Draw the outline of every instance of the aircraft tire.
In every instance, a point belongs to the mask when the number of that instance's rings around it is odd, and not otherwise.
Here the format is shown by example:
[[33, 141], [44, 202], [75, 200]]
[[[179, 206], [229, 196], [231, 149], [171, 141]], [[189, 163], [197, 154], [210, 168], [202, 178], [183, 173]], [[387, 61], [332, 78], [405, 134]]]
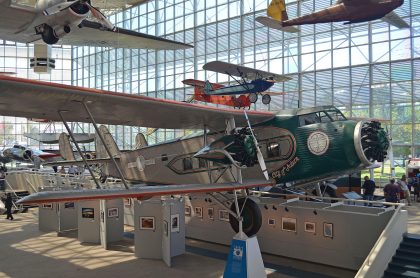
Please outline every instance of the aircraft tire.
[[[242, 198], [238, 200], [240, 210], [244, 206], [242, 211], [243, 223], [243, 232], [249, 237], [253, 236], [258, 232], [261, 227], [262, 223], [262, 215], [260, 210], [257, 204], [253, 200], [249, 199]], [[230, 224], [233, 230], [237, 233], [239, 232], [239, 222], [235, 217], [230, 214], [229, 219]], [[234, 201], [231, 206], [231, 211], [236, 211], [235, 204]], [[245, 201], [246, 199], [246, 204]], [[245, 202], [245, 206], [244, 205]]]
[[250, 93], [248, 97], [251, 103], [256, 103], [258, 99], [258, 94], [254, 93]]
[[51, 45], [55, 44], [58, 42], [59, 38], [56, 37], [54, 31], [52, 27], [46, 24], [44, 25], [44, 29], [42, 33], [42, 38], [45, 43]]
[[266, 94], [262, 96], [262, 103], [266, 105], [268, 105], [271, 101], [271, 96], [268, 94]]

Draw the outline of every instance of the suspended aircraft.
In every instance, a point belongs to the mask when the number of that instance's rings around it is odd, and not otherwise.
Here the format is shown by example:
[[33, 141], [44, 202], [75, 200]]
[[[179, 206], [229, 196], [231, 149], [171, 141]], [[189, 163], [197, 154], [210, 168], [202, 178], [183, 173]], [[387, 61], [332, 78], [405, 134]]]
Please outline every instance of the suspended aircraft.
[[2, 155], [2, 160], [7, 161], [6, 163], [13, 161], [28, 162], [32, 163], [37, 157], [42, 162], [52, 161], [57, 159], [61, 159], [61, 155], [59, 154], [47, 152], [41, 150], [29, 148], [18, 144], [13, 145], [13, 147], [5, 148]]
[[114, 26], [97, 8], [93, 7], [90, 0], [39, 0], [34, 2], [18, 0], [0, 0], [0, 39], [25, 43], [33, 43], [41, 40], [45, 43], [51, 45], [60, 44], [80, 46], [133, 48], [137, 49], [141, 48], [148, 49], [185, 49], [193, 46], [186, 44], [125, 29]]
[[380, 19], [398, 28], [409, 28], [409, 25], [393, 11], [404, 4], [404, 0], [388, 0], [384, 1], [380, 0], [337, 0], [335, 4], [327, 8], [293, 19], [289, 19], [286, 9], [285, 0], [272, 0], [267, 10], [268, 17], [261, 16], [256, 18], [256, 21], [268, 27], [281, 30], [287, 32], [298, 32], [298, 29], [293, 26], [301, 25], [345, 21], [345, 24], [357, 23]]
[[236, 108], [250, 108], [250, 105], [258, 101], [258, 95], [262, 95], [262, 103], [268, 105], [271, 101], [271, 95], [282, 95], [285, 93], [279, 92], [268, 92], [267, 90], [273, 86], [277, 82], [284, 82], [292, 79], [286, 76], [272, 73], [247, 67], [237, 65], [220, 61], [213, 61], [204, 65], [203, 69], [228, 75], [239, 84], [226, 86], [220, 84], [192, 79], [183, 80], [183, 84], [194, 86], [194, 94], [193, 98], [198, 101], [224, 105]]
[[[110, 92], [5, 76], [0, 76], [0, 115], [49, 119], [55, 121], [62, 120], [71, 137], [73, 133], [66, 122], [92, 122], [102, 145], [96, 148], [97, 157], [107, 163], [107, 175], [121, 177], [126, 189], [41, 192], [22, 199], [21, 203], [45, 203], [75, 200], [126, 198], [146, 199], [154, 196], [201, 193], [207, 193], [211, 198], [230, 209], [232, 227], [238, 232], [238, 224], [244, 217], [243, 230], [248, 236], [255, 234], [261, 226], [261, 213], [252, 198], [247, 197], [246, 190], [233, 196], [224, 192], [284, 183], [292, 181], [299, 183], [312, 182], [325, 179], [333, 175], [357, 170], [385, 159], [389, 141], [386, 133], [379, 122], [347, 120], [339, 110], [332, 106], [285, 110], [278, 113], [227, 109], [121, 93]], [[181, 138], [127, 152], [120, 151], [105, 126], [98, 127], [96, 123], [174, 129], [197, 129], [199, 133]], [[129, 186], [127, 180], [151, 184], [156, 186]], [[85, 165], [91, 163], [84, 159]]]

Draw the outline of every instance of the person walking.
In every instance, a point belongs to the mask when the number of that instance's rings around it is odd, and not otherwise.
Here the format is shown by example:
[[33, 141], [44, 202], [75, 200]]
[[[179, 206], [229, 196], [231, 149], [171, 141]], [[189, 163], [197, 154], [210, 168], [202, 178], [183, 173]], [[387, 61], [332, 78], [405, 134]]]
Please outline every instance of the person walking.
[[410, 191], [407, 184], [407, 180], [406, 175], [402, 175], [401, 180], [400, 179], [399, 184], [400, 188], [404, 195], [404, 199], [405, 199], [409, 207], [410, 205], [411, 207], [411, 202], [410, 197], [411, 199], [410, 192]]
[[384, 187], [384, 192], [385, 200], [386, 202], [390, 202], [397, 203], [399, 199], [400, 187], [395, 183], [395, 179], [393, 178], [391, 178], [389, 183]]
[[[364, 177], [364, 182], [362, 186], [362, 187], [364, 190], [363, 194], [363, 198], [364, 200], [373, 201], [375, 188], [376, 186], [374, 181], [369, 179], [368, 175]], [[369, 203], [369, 206], [372, 206], [372, 203]]]
[[6, 210], [7, 217], [5, 218], [8, 219], [12, 220], [14, 219], [12, 213], [13, 202], [11, 193], [7, 193], [7, 196], [4, 202], [4, 203]]

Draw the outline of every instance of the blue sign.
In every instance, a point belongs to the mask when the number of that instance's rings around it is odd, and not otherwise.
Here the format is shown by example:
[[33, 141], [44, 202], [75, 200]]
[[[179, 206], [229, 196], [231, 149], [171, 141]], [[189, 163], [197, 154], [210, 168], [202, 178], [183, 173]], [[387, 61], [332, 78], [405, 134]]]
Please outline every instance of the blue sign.
[[224, 278], [247, 278], [247, 261], [246, 240], [241, 240], [233, 239], [231, 245], [228, 257], [228, 261], [225, 268], [224, 274]]

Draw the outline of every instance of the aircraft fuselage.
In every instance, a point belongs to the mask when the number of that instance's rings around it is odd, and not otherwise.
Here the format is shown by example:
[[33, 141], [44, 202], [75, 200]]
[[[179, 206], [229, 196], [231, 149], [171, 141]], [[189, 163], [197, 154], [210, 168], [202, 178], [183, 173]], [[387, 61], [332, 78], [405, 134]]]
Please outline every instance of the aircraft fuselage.
[[281, 22], [284, 27], [299, 25], [346, 21], [346, 23], [355, 23], [379, 19], [399, 7], [404, 3], [404, 0], [374, 0], [370, 1], [366, 0], [358, 0], [354, 1], [348, 1], [349, 3], [340, 1], [336, 4], [325, 9], [306, 15], [296, 18]]
[[206, 94], [211, 95], [236, 95], [245, 94], [258, 93], [262, 93], [270, 88], [275, 84], [273, 81], [269, 81], [261, 79], [257, 79], [247, 83], [224, 87], [213, 90], [211, 90]]
[[[275, 179], [277, 183], [311, 179], [329, 176], [358, 169], [364, 165], [368, 166], [373, 163], [372, 156], [368, 149], [375, 148], [374, 152], [381, 152], [379, 160], [383, 160], [388, 147], [386, 135], [381, 128], [373, 128], [369, 123], [365, 123], [346, 120], [339, 111], [334, 108], [322, 108], [318, 110], [310, 111], [306, 114], [284, 114], [278, 115], [271, 121], [253, 127], [255, 133], [269, 173], [270, 178]], [[128, 180], [159, 184], [182, 184], [220, 182], [229, 182], [234, 181], [233, 175], [228, 168], [229, 164], [220, 153], [208, 152], [204, 155], [195, 155], [204, 149], [222, 149], [230, 145], [230, 135], [219, 134], [207, 134], [207, 147], [203, 135], [194, 136], [190, 138], [183, 138], [131, 151], [121, 153], [118, 162]], [[241, 171], [244, 179], [264, 179], [263, 174], [258, 163]], [[365, 130], [370, 130], [377, 141], [385, 140], [381, 146], [367, 146], [361, 137], [367, 137]], [[117, 171], [109, 163], [106, 175], [119, 177]], [[234, 148], [228, 147], [230, 154]]]

